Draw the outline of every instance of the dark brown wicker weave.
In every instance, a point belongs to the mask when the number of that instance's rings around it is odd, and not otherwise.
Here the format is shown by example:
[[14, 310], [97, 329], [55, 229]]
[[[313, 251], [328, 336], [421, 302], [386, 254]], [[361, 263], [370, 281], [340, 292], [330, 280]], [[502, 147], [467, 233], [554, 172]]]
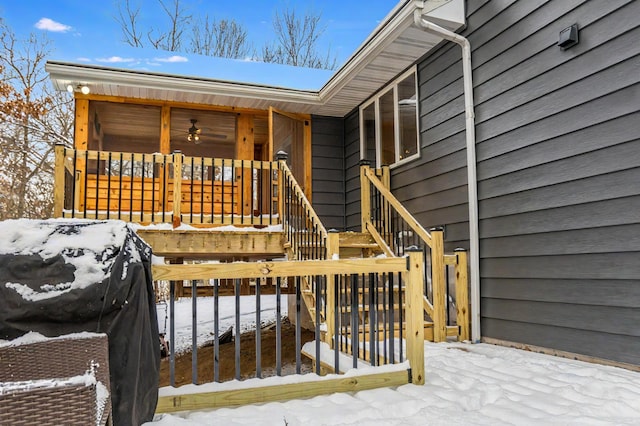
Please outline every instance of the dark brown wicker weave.
[[[0, 382], [18, 382], [48, 379], [64, 379], [82, 375], [93, 368], [97, 380], [110, 391], [107, 335], [96, 335], [91, 337], [75, 338], [60, 338], [16, 346], [8, 346], [0, 347]], [[71, 384], [62, 386], [13, 391], [0, 396], [0, 425], [32, 425], [36, 424], [77, 425], [93, 425], [106, 423], [111, 411], [111, 399], [107, 400], [102, 414], [97, 412], [96, 395], [96, 385]]]

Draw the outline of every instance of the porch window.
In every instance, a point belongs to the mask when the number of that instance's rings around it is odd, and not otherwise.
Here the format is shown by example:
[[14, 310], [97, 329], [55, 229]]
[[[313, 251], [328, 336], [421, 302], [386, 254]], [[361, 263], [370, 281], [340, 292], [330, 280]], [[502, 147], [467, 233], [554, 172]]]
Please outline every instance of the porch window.
[[378, 94], [367, 101], [360, 108], [360, 124], [361, 158], [370, 160], [377, 167], [384, 165], [394, 166], [411, 160], [419, 156], [418, 122], [417, 105], [417, 88], [416, 73], [415, 68], [402, 75], [386, 87]]

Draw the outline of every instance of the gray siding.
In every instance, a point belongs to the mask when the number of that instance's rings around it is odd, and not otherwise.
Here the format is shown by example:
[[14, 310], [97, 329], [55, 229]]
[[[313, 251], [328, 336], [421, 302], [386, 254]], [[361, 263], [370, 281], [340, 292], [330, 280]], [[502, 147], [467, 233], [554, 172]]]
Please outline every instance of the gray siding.
[[345, 184], [344, 175], [345, 171], [343, 158], [344, 152], [344, 137], [343, 120], [337, 118], [314, 116], [312, 120], [312, 201], [314, 208], [327, 229], [335, 228], [341, 230], [345, 228], [345, 201], [344, 190]]
[[346, 208], [346, 229], [352, 231], [359, 231], [361, 222], [360, 215], [360, 184], [359, 177], [360, 145], [359, 122], [359, 112], [356, 110], [346, 117], [344, 121], [345, 141], [345, 162], [346, 170], [345, 174], [346, 190], [345, 194]]
[[[471, 40], [476, 114], [477, 154], [480, 231], [482, 332], [484, 336], [547, 347], [640, 365], [640, 177], [640, 20], [640, 2], [627, 0], [595, 1], [492, 0], [468, 2], [468, 25], [463, 34]], [[418, 64], [420, 105], [421, 158], [392, 170], [392, 190], [424, 226], [446, 225], [446, 249], [469, 244], [464, 112], [460, 47], [446, 42]], [[580, 44], [564, 52], [556, 46], [559, 31], [575, 22], [580, 26]]]

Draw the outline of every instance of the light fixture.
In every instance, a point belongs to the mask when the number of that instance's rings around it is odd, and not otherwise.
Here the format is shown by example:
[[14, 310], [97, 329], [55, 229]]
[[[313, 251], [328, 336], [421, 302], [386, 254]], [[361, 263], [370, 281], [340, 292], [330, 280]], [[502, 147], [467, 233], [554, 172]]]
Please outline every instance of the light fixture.
[[195, 125], [197, 121], [196, 119], [189, 119], [192, 124], [192, 125], [188, 130], [188, 138], [187, 136], [188, 141], [192, 142], [192, 141], [196, 144], [200, 144], [200, 139], [199, 135], [201, 131], [201, 130], [196, 127]]
[[69, 93], [73, 93], [77, 91], [81, 92], [82, 94], [87, 95], [90, 93], [90, 88], [85, 84], [78, 84], [74, 86], [73, 84], [67, 84], [66, 89]]

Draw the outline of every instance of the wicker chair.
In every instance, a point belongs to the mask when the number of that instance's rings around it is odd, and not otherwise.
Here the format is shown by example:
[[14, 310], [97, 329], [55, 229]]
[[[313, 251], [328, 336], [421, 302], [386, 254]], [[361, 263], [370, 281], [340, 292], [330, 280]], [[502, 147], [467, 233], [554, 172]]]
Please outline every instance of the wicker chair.
[[[31, 343], [0, 345], [0, 417], [0, 425], [27, 425], [42, 424], [79, 425], [105, 425], [110, 417], [111, 408], [107, 335], [98, 334], [81, 334], [64, 336]], [[87, 373], [95, 375], [95, 381], [78, 379]]]

